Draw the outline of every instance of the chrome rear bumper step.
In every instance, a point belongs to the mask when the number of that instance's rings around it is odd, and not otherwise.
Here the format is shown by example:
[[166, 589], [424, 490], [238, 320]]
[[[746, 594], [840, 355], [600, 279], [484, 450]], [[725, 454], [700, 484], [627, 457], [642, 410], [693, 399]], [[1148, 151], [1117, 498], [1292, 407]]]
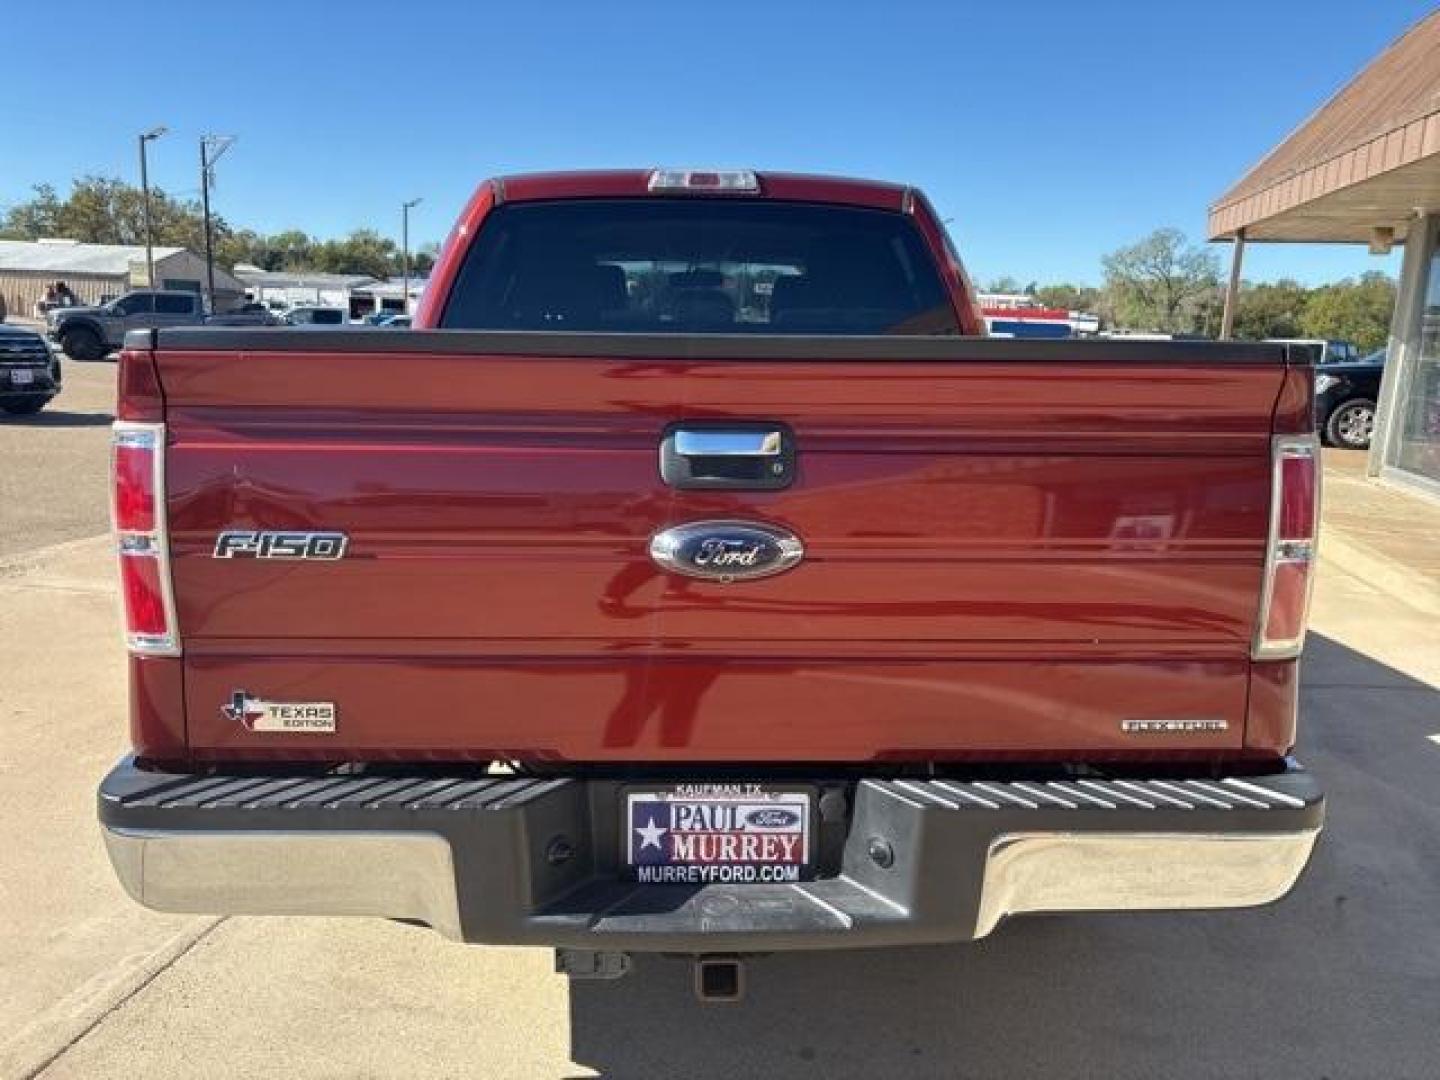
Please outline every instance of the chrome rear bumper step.
[[953, 780], [866, 779], [846, 786], [846, 814], [834, 838], [834, 857], [813, 882], [760, 885], [638, 885], [619, 876], [620, 780], [454, 776], [188, 775], [147, 770], [127, 758], [104, 780], [98, 805], [110, 858], [123, 885], [137, 901], [161, 911], [230, 914], [370, 915], [419, 921], [456, 940], [500, 944], [709, 953], [850, 947], [966, 940], [985, 936], [1008, 915], [1041, 912], [1245, 907], [1274, 901], [1294, 886], [1323, 825], [1324, 799], [1314, 779], [1296, 766], [1272, 776], [1211, 779]]

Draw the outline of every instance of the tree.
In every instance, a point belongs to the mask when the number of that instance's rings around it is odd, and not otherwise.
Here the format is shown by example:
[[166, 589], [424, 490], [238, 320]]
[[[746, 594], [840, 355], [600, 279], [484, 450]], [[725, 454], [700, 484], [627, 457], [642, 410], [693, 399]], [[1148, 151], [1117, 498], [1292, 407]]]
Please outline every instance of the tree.
[[[71, 193], [63, 199], [48, 185], [36, 185], [32, 199], [13, 205], [0, 220], [0, 236], [16, 239], [65, 238], [92, 243], [140, 245], [145, 242], [144, 198], [140, 190], [114, 178], [87, 175], [73, 182]], [[268, 236], [249, 229], [235, 229], [220, 216], [212, 214], [211, 221], [216, 262], [224, 267], [246, 262], [266, 270], [323, 271], [385, 278], [401, 274], [403, 259], [396, 242], [371, 229], [359, 229], [344, 238], [321, 241], [296, 228]], [[201, 206], [193, 200], [180, 200], [152, 187], [150, 207], [155, 245], [184, 247], [199, 253], [206, 247]], [[438, 245], [428, 244], [411, 253], [412, 275], [425, 276], [438, 256]]]
[[441, 248], [439, 243], [431, 242], [423, 245], [411, 254], [411, 273], [415, 276], [428, 276], [438, 260]]
[[336, 273], [368, 275], [379, 278], [388, 277], [399, 264], [399, 256], [395, 242], [370, 229], [358, 229], [342, 239], [323, 242], [315, 249], [312, 260], [315, 269]]
[[1073, 311], [1097, 312], [1101, 303], [1100, 290], [1086, 285], [1061, 284], [1041, 286], [1034, 291], [1035, 298], [1045, 307]]
[[1162, 227], [1135, 244], [1107, 254], [1102, 260], [1108, 302], [1120, 323], [1130, 328], [1166, 332], [1213, 332], [1219, 313], [1219, 259], [1215, 253], [1190, 244], [1180, 230]]
[[58, 223], [60, 210], [62, 205], [53, 187], [47, 184], [34, 186], [35, 197], [28, 202], [17, 204], [9, 210], [0, 229], [0, 234], [9, 239], [37, 239], [41, 237], [58, 235]]
[[266, 246], [273, 254], [274, 270], [300, 270], [310, 268], [314, 265], [316, 242], [306, 233], [297, 229], [288, 229], [266, 238]]
[[[74, 181], [70, 194], [62, 201], [48, 184], [36, 186], [34, 199], [13, 206], [5, 216], [4, 230], [8, 236], [24, 239], [63, 237], [83, 242], [140, 245], [146, 240], [144, 199], [140, 190], [115, 179], [98, 176], [86, 176]], [[180, 246], [202, 251], [204, 244], [203, 220], [199, 204], [170, 197], [163, 190], [152, 188], [150, 200], [154, 242], [158, 246]], [[223, 218], [212, 214], [212, 229], [217, 242], [229, 236], [232, 230]]]
[[1311, 291], [1290, 278], [1275, 282], [1256, 285], [1243, 283], [1237, 299], [1234, 328], [1234, 337], [1253, 340], [1302, 336], [1302, 316]]
[[1357, 281], [1350, 279], [1314, 290], [1306, 301], [1300, 322], [1304, 336], [1351, 340], [1365, 353], [1383, 346], [1387, 339], [1396, 296], [1395, 282], [1382, 273], [1373, 271], [1365, 274]]
[[222, 238], [216, 238], [215, 253], [217, 261], [228, 266], [244, 263], [271, 270], [280, 269], [279, 263], [274, 260], [269, 239], [249, 229], [237, 229]]
[[1019, 294], [1023, 291], [1020, 282], [1013, 277], [1007, 275], [992, 279], [983, 291], [990, 293], [1005, 294]]

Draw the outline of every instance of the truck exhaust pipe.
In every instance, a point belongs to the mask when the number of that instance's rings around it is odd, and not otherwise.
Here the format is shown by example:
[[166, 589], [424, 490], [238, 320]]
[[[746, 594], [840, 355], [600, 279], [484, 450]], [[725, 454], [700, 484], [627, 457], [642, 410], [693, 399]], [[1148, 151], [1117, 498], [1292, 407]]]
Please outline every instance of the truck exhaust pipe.
[[696, 959], [694, 967], [694, 985], [697, 998], [703, 1003], [734, 1003], [743, 999], [745, 987], [745, 972], [743, 959], [735, 956], [717, 955], [702, 955]]

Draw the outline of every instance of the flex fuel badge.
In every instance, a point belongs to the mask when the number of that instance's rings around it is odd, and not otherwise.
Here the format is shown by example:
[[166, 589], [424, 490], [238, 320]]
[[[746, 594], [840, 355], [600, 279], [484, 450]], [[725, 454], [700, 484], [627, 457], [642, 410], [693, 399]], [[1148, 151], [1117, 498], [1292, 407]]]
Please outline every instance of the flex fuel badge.
[[246, 691], [236, 690], [227, 704], [222, 706], [221, 711], [227, 720], [240, 722], [250, 732], [332, 733], [336, 732], [337, 710], [334, 702], [269, 702], [249, 695]]

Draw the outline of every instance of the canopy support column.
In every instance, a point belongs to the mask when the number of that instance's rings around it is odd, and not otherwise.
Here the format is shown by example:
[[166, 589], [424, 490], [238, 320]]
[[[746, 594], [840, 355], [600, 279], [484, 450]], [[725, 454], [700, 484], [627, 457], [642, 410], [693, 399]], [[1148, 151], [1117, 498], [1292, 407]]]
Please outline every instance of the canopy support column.
[[1232, 337], [1240, 284], [1245, 242], [1245, 231], [1243, 227], [1236, 230], [1233, 243], [1231, 268], [1224, 300], [1220, 339], [1225, 340]]

